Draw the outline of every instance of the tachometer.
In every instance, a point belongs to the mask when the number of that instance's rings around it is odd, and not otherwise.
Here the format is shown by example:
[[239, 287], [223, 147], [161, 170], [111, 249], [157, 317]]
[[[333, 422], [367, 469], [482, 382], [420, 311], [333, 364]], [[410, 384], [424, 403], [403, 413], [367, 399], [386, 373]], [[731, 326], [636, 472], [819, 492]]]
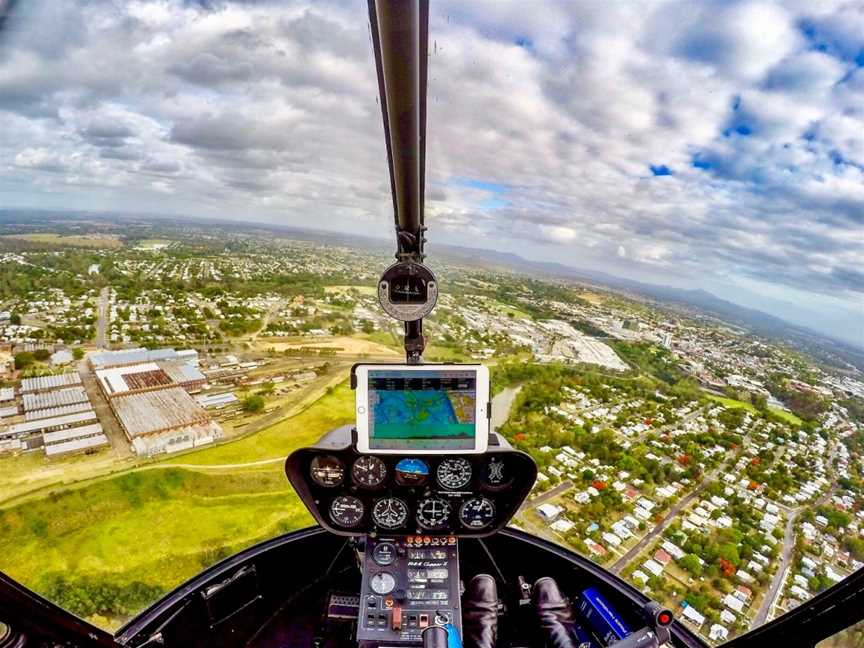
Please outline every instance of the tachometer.
[[375, 488], [381, 485], [385, 479], [387, 474], [387, 468], [383, 461], [377, 457], [368, 455], [358, 458], [353, 464], [351, 473], [353, 481], [359, 486], [367, 488]]
[[492, 501], [484, 497], [475, 497], [465, 501], [460, 508], [459, 515], [461, 523], [467, 528], [474, 530], [482, 529], [487, 527], [493, 522], [495, 514], [495, 508]]
[[436, 473], [437, 479], [440, 485], [446, 489], [453, 490], [465, 487], [470, 482], [472, 474], [472, 468], [470, 463], [467, 459], [461, 458], [450, 458], [442, 460], [438, 467]]
[[396, 529], [402, 527], [408, 519], [408, 506], [403, 500], [393, 497], [380, 499], [374, 503], [372, 513], [373, 521], [380, 527], [387, 529]]
[[447, 525], [451, 511], [451, 506], [444, 498], [430, 497], [418, 501], [416, 517], [418, 524], [425, 529], [439, 529]]
[[361, 500], [353, 496], [348, 495], [344, 495], [335, 498], [330, 505], [330, 519], [337, 525], [342, 527], [351, 528], [356, 527], [362, 521], [365, 510], [365, 508]]
[[340, 485], [344, 479], [345, 469], [341, 461], [337, 457], [330, 455], [316, 456], [312, 461], [310, 467], [310, 474], [314, 482], [323, 487], [334, 487]]

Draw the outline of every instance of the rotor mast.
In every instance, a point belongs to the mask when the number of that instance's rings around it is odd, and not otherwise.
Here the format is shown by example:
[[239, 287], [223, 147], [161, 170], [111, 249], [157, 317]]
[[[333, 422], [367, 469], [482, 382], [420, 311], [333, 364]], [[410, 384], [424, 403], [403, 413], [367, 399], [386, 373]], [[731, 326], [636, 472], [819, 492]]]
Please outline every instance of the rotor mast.
[[[425, 228], [424, 224], [428, 22], [428, 0], [368, 0], [371, 30], [376, 63], [392, 193], [397, 240], [397, 261], [421, 263], [424, 258]], [[421, 319], [404, 322], [406, 360], [413, 364], [421, 363], [425, 343]]]

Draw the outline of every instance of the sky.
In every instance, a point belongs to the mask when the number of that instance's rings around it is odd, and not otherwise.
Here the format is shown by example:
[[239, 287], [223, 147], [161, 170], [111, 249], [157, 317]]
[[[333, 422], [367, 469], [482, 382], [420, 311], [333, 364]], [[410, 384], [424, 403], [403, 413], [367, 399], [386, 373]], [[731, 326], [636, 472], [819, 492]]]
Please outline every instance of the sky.
[[[432, 255], [437, 242], [498, 250], [655, 283], [701, 289], [864, 346], [864, 1], [810, 1], [498, 2], [431, 1], [427, 167], [427, 220]], [[287, 224], [391, 238], [393, 217], [366, 2], [151, 0], [0, 2], [0, 166], [0, 206], [149, 212]]]

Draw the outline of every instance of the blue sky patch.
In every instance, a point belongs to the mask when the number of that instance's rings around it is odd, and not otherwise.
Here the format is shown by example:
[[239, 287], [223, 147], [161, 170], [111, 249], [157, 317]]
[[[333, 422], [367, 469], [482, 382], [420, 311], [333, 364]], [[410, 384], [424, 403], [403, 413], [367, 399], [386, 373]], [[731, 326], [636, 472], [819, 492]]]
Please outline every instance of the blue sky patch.
[[650, 169], [654, 177], [655, 176], [669, 176], [674, 175], [672, 171], [668, 166], [664, 165], [650, 165]]

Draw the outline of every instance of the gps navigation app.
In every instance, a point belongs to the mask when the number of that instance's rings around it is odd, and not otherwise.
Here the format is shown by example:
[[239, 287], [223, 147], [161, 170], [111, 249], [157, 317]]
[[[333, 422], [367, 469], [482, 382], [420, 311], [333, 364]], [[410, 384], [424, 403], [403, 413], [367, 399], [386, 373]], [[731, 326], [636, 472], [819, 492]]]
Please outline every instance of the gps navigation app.
[[474, 446], [476, 402], [476, 379], [473, 372], [453, 371], [394, 371], [369, 372], [370, 447], [380, 449], [470, 449]]

